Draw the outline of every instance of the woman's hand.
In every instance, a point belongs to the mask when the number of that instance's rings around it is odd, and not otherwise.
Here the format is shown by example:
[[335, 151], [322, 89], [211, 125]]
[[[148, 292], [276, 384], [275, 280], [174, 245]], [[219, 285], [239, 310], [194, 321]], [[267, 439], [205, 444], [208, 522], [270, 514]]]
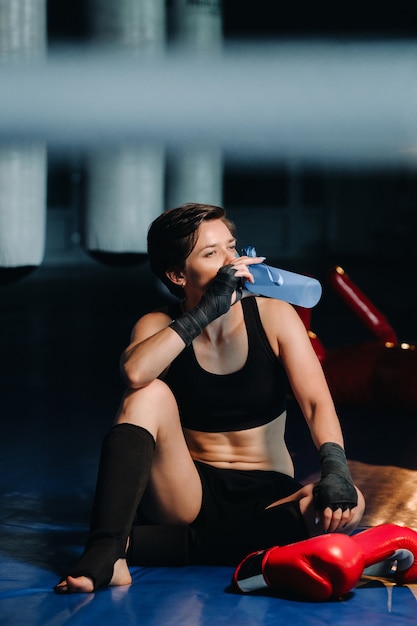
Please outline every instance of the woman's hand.
[[321, 478], [313, 490], [315, 508], [319, 513], [323, 529], [332, 532], [339, 530], [350, 521], [352, 509], [358, 505], [358, 496], [346, 460], [345, 452], [339, 444], [332, 442], [322, 444], [319, 451], [322, 470]]
[[243, 287], [245, 282], [248, 281], [253, 284], [255, 279], [250, 271], [250, 265], [262, 263], [265, 259], [265, 257], [259, 257], [239, 256], [229, 265], [235, 270], [235, 277], [239, 278], [241, 282], [241, 286]]
[[342, 532], [352, 521], [354, 517], [354, 509], [347, 509], [343, 511], [339, 508], [333, 511], [329, 506], [322, 511], [316, 512], [316, 519], [322, 530], [326, 532]]

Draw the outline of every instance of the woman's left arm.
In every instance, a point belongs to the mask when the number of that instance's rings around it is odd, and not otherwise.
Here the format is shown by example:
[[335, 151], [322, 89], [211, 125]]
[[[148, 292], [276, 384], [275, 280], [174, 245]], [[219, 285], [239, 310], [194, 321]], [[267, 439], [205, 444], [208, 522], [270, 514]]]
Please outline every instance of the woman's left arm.
[[322, 476], [314, 491], [316, 509], [319, 513], [325, 530], [335, 523], [333, 518], [349, 520], [352, 509], [357, 506], [358, 498], [346, 461], [342, 430], [328, 386], [320, 363], [315, 353], [303, 323], [293, 307], [283, 302], [277, 301], [264, 308], [268, 310], [262, 321], [266, 323], [268, 336], [271, 340], [271, 325], [273, 326], [276, 337], [278, 353], [286, 370], [293, 393], [302, 411], [310, 430], [312, 438], [318, 450], [322, 469]]
[[318, 449], [324, 443], [331, 441], [343, 446], [343, 436], [332, 398], [320, 363], [315, 353], [302, 320], [292, 306], [284, 302], [270, 300], [262, 315], [262, 321], [266, 326], [266, 330], [270, 340], [272, 339], [271, 328], [277, 344], [277, 352], [284, 366], [294, 395], [302, 411], [310, 430], [314, 443]]

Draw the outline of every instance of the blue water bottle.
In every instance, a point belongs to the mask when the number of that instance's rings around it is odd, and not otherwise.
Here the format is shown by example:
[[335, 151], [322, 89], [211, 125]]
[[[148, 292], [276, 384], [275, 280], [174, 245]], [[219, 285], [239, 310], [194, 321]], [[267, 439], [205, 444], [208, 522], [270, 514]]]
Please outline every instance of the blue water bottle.
[[[306, 308], [311, 308], [315, 306], [321, 298], [322, 292], [322, 288], [320, 282], [314, 278], [267, 265], [263, 263], [248, 266], [249, 270], [255, 279], [253, 284], [248, 281], [244, 284], [244, 289], [254, 294], [282, 300], [294, 305], [300, 306]], [[242, 254], [246, 256], [253, 257], [257, 256], [254, 246], [247, 246], [242, 250]]]

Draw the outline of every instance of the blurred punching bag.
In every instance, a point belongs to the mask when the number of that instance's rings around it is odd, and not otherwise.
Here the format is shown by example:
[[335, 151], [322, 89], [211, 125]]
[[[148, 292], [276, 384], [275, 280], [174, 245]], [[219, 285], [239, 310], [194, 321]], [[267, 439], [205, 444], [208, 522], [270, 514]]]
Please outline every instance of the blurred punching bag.
[[[85, 244], [88, 250], [101, 260], [113, 262], [147, 253], [147, 230], [150, 223], [164, 210], [165, 149], [160, 145], [142, 145], [125, 141], [116, 145], [95, 150], [89, 156], [87, 167], [87, 196], [85, 222]], [[95, 42], [104, 46], [127, 50], [140, 61], [164, 52], [166, 39], [166, 21], [165, 0], [90, 0], [91, 19]]]
[[[2, 281], [12, 280], [42, 263], [45, 247], [47, 158], [46, 147], [42, 142], [21, 141], [15, 142], [0, 143], [0, 275]], [[47, 46], [46, 31], [46, 0], [0, 0], [0, 64], [35, 63], [45, 58]]]
[[[170, 169], [168, 193], [169, 206], [176, 206], [188, 202], [197, 202], [218, 205], [222, 205], [223, 162], [221, 149], [212, 146], [208, 147], [198, 145], [179, 150], [175, 154]], [[203, 2], [195, 2], [195, 0], [173, 0], [175, 39], [181, 49], [192, 54], [211, 57], [221, 53], [223, 40], [221, 0], [207, 0]]]

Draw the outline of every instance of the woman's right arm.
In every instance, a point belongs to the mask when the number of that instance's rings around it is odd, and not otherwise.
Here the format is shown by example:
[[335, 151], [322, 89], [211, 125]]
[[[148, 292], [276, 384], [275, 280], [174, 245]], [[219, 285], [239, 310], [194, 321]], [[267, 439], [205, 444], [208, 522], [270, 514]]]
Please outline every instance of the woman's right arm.
[[137, 389], [146, 386], [161, 375], [184, 348], [184, 342], [179, 336], [169, 325], [172, 320], [168, 315], [162, 312], [153, 312], [142, 317], [133, 328], [130, 343], [122, 354], [120, 364], [122, 378], [128, 387]]
[[237, 288], [241, 276], [248, 272], [246, 266], [240, 269], [229, 264], [220, 268], [203, 295], [197, 306], [181, 315], [173, 321], [164, 312], [154, 312], [146, 315], [139, 320], [133, 329], [131, 342], [121, 356], [121, 374], [126, 384], [131, 388], [140, 388], [149, 384], [163, 373], [180, 352], [193, 341], [210, 322], [227, 312], [230, 308], [233, 295]]

